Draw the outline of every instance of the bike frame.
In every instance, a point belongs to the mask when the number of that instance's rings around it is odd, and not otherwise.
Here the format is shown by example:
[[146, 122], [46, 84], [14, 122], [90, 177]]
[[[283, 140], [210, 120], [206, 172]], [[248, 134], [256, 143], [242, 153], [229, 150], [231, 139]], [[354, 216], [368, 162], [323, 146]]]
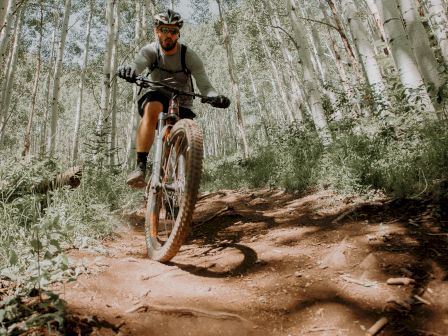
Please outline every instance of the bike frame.
[[146, 194], [147, 195], [150, 193], [156, 193], [161, 187], [160, 174], [162, 162], [163, 145], [170, 131], [173, 126], [179, 119], [179, 96], [173, 93], [169, 103], [168, 113], [160, 112], [158, 116], [157, 133], [155, 143], [155, 153], [154, 151], [151, 179], [148, 184]]

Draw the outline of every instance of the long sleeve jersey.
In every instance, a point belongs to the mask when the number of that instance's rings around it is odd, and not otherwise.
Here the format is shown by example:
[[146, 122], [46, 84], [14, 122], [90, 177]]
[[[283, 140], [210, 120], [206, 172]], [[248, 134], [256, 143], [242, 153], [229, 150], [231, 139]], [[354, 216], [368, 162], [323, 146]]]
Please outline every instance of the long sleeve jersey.
[[[182, 69], [181, 56], [181, 46], [179, 43], [176, 54], [170, 55], [165, 55], [160, 48], [157, 42], [152, 42], [143, 47], [139, 52], [134, 60], [134, 64], [137, 74], [141, 74], [146, 68], [151, 69], [154, 63], [159, 65], [150, 73], [151, 80], [165, 82], [169, 85], [188, 92], [192, 91], [190, 76]], [[185, 65], [195, 80], [197, 86], [201, 94], [209, 97], [218, 96], [210, 81], [207, 75], [203, 64], [199, 56], [191, 49], [187, 48], [185, 56]], [[192, 97], [180, 96], [180, 106], [192, 109]], [[160, 92], [169, 97], [170, 93], [163, 89], [156, 89]]]

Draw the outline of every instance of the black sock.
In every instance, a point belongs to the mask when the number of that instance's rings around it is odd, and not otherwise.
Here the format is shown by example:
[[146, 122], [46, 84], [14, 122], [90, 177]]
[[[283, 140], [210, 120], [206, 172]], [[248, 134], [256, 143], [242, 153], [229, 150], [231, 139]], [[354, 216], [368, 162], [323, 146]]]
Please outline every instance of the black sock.
[[147, 157], [149, 153], [150, 152], [137, 152], [137, 163], [138, 167], [146, 169], [147, 163]]

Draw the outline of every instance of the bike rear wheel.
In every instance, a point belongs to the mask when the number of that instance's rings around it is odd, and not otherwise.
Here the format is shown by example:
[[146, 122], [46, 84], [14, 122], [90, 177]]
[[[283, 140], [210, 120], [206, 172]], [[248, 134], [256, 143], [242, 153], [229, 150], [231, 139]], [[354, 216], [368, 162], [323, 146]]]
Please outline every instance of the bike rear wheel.
[[159, 185], [151, 190], [149, 194], [145, 219], [145, 233], [148, 255], [151, 259], [166, 263], [176, 255], [188, 233], [197, 197], [202, 172], [203, 144], [202, 132], [194, 121], [189, 119], [182, 119], [174, 125], [163, 148]]

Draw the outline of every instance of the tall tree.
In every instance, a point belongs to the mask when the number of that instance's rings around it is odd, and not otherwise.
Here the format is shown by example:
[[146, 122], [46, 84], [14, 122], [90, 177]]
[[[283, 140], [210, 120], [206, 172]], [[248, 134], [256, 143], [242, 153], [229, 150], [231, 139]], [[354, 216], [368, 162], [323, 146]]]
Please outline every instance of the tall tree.
[[1, 99], [0, 112], [0, 143], [2, 143], [4, 138], [6, 125], [9, 118], [9, 107], [11, 99], [14, 78], [16, 70], [18, 54], [19, 43], [21, 39], [22, 25], [24, 12], [21, 8], [16, 18], [14, 30], [14, 39], [13, 46], [10, 51], [9, 56], [8, 64], [6, 68], [6, 77], [3, 84]]
[[374, 93], [374, 96], [378, 107], [382, 108], [387, 105], [389, 100], [384, 80], [383, 80], [380, 67], [376, 59], [374, 50], [371, 41], [370, 41], [363, 17], [356, 6], [354, 0], [342, 0], [342, 4], [348, 21], [349, 26], [359, 53], [361, 61], [367, 77], [368, 82]]
[[403, 19], [404, 19], [406, 31], [419, 69], [426, 84], [430, 84], [435, 90], [436, 93], [439, 88], [443, 83], [443, 82], [438, 70], [438, 64], [425, 29], [419, 17], [414, 0], [399, 0], [400, 7]]
[[85, 81], [86, 67], [87, 69], [89, 51], [90, 45], [90, 39], [92, 20], [94, 10], [95, 6], [95, 0], [89, 0], [89, 8], [86, 31], [84, 48], [83, 55], [83, 59], [81, 67], [80, 77], [78, 89], [78, 95], [76, 111], [76, 118], [73, 138], [72, 151], [72, 156], [71, 154], [72, 161], [76, 161], [78, 157], [79, 149], [79, 135], [81, 122], [83, 102], [83, 98]]
[[28, 122], [25, 133], [24, 138], [24, 146], [22, 154], [24, 156], [28, 156], [30, 151], [30, 140], [32, 127], [33, 127], [35, 111], [36, 101], [40, 79], [41, 67], [41, 55], [43, 35], [43, 7], [42, 0], [39, 1], [40, 7], [39, 35], [38, 49], [37, 52], [37, 60], [35, 76], [32, 95], [31, 101], [31, 105]]
[[97, 133], [100, 142], [99, 147], [104, 140], [104, 136], [106, 131], [104, 126], [109, 119], [109, 111], [110, 89], [111, 62], [112, 56], [113, 34], [114, 18], [113, 13], [116, 0], [107, 0], [106, 15], [107, 28], [106, 29], [107, 32], [103, 67], [101, 93], [101, 100], [100, 104], [101, 110], [98, 121], [97, 126]]
[[434, 32], [437, 39], [440, 47], [441, 53], [446, 64], [448, 65], [448, 18], [446, 13], [446, 9], [442, 0], [426, 0], [426, 4], [429, 12], [430, 21], [431, 21]]
[[302, 21], [297, 13], [297, 7], [294, 0], [288, 0], [288, 10], [295, 37], [297, 42], [301, 47], [299, 51], [300, 58], [302, 62], [303, 74], [303, 80], [309, 105], [311, 109], [311, 115], [315, 126], [321, 140], [324, 145], [329, 145], [332, 141], [331, 133], [327, 123], [317, 83], [318, 80], [314, 71], [311, 59], [310, 48], [306, 39], [303, 34], [305, 31]]
[[0, 35], [0, 64], [4, 58], [4, 54], [6, 49], [7, 43], [9, 39], [14, 13], [15, 0], [2, 0], [2, 12], [1, 16]]
[[51, 91], [52, 76], [52, 71], [55, 60], [56, 38], [56, 34], [59, 23], [59, 15], [56, 9], [53, 13], [53, 26], [54, 28], [52, 34], [50, 54], [48, 62], [48, 71], [46, 76], [45, 85], [44, 106], [44, 110], [42, 123], [42, 128], [40, 138], [40, 148], [39, 153], [40, 157], [44, 156], [46, 152], [46, 147], [48, 127], [47, 126], [48, 122], [48, 118], [51, 110], [50, 95]]
[[71, 0], [65, 0], [63, 19], [61, 30], [61, 34], [55, 67], [54, 71], [53, 82], [53, 90], [51, 106], [51, 118], [50, 131], [48, 135], [48, 140], [47, 147], [48, 153], [51, 158], [54, 154], [56, 145], [56, 137], [57, 131], [59, 102], [60, 84], [61, 75], [62, 69], [62, 65], [65, 47], [65, 44], [68, 31], [68, 25], [71, 9]]
[[243, 145], [243, 154], [245, 158], [249, 158], [249, 147], [246, 132], [244, 120], [241, 108], [241, 96], [239, 87], [236, 75], [236, 69], [235, 65], [233, 52], [232, 47], [232, 43], [227, 24], [225, 19], [225, 15], [223, 7], [222, 0], [216, 0], [219, 10], [220, 20], [222, 27], [223, 40], [225, 46], [228, 64], [228, 69], [231, 83], [233, 91], [233, 96], [235, 100], [235, 104], [237, 117], [237, 125], [239, 130]]
[[395, 1], [383, 0], [375, 0], [379, 12], [379, 16], [384, 26], [387, 39], [391, 48], [393, 58], [395, 62], [401, 82], [406, 90], [411, 102], [420, 110], [424, 110], [429, 112], [429, 116], [435, 117], [435, 110], [423, 81], [422, 77], [417, 66], [410, 43], [404, 28], [399, 10]]
[[[116, 142], [117, 120], [117, 89], [118, 87], [117, 78], [115, 75], [118, 63], [118, 51], [119, 29], [119, 7], [117, 1], [114, 6], [114, 22], [113, 35], [112, 56], [111, 63], [112, 69], [111, 73], [110, 78], [112, 85], [110, 104], [111, 116], [111, 123], [110, 142], [109, 146], [110, 158], [110, 165], [111, 167], [115, 165], [115, 161], [117, 145]], [[145, 10], [143, 11], [142, 16], [146, 16]], [[144, 33], [147, 31], [145, 29]]]
[[[135, 146], [136, 132], [138, 125], [138, 108], [137, 104], [138, 94], [138, 88], [135, 84], [133, 87], [132, 103], [130, 111], [130, 116], [128, 126], [128, 135], [126, 149], [126, 164], [128, 168], [134, 166], [135, 156]], [[138, 18], [135, 20], [134, 41], [134, 51], [137, 51], [140, 46], [141, 33], [142, 29], [141, 28], [142, 20], [138, 19], [140, 17], [141, 9], [140, 11], [141, 6], [139, 1], [135, 1], [135, 16]], [[151, 1], [152, 8], [153, 8], [155, 12], [155, 5], [154, 1]]]

